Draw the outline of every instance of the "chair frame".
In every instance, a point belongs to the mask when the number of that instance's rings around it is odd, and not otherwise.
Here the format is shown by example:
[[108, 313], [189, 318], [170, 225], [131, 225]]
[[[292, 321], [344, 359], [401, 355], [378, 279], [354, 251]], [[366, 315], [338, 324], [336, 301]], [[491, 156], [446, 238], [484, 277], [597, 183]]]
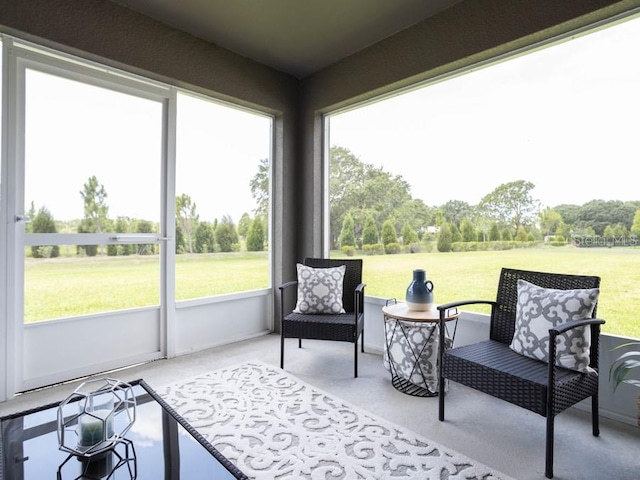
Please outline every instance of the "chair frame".
[[292, 312], [287, 314], [285, 293], [292, 287], [298, 284], [297, 280], [287, 282], [279, 287], [281, 295], [281, 354], [280, 367], [284, 369], [284, 347], [286, 338], [298, 338], [298, 348], [302, 348], [302, 339], [311, 339], [341, 341], [354, 343], [354, 377], [358, 378], [358, 340], [361, 339], [361, 350], [364, 354], [364, 290], [365, 286], [362, 282], [362, 267], [363, 263], [361, 259], [333, 259], [313, 258], [307, 257], [302, 264], [315, 268], [328, 268], [346, 265], [343, 292], [343, 305], [346, 313], [334, 315], [328, 314], [301, 314]]
[[[599, 435], [598, 393], [598, 356], [600, 327], [606, 321], [596, 318], [596, 305], [591, 319], [572, 321], [549, 330], [550, 340], [548, 363], [529, 358], [512, 351], [509, 347], [514, 334], [517, 298], [517, 280], [522, 279], [541, 287], [561, 290], [599, 288], [601, 278], [594, 276], [569, 275], [502, 268], [500, 276], [496, 301], [472, 300], [453, 302], [438, 306], [440, 317], [440, 346], [444, 345], [444, 323], [447, 310], [473, 304], [491, 305], [490, 339], [475, 344], [439, 350], [439, 386], [448, 379], [494, 396], [546, 417], [545, 477], [553, 479], [553, 444], [555, 415], [590, 396], [592, 401], [592, 429], [594, 437]], [[587, 326], [591, 329], [590, 361], [591, 373], [582, 373], [555, 366], [557, 336], [574, 328]], [[444, 389], [440, 387], [439, 406], [439, 420], [444, 422], [445, 402]]]

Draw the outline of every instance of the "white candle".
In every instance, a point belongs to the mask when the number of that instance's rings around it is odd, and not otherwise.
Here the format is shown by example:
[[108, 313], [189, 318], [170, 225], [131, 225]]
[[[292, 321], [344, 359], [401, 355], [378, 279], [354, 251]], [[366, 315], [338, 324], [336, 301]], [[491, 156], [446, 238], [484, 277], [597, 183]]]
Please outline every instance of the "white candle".
[[90, 414], [86, 413], [79, 417], [78, 427], [79, 445], [88, 447], [95, 445], [112, 437], [114, 432], [113, 425], [113, 417], [111, 410], [97, 410]]

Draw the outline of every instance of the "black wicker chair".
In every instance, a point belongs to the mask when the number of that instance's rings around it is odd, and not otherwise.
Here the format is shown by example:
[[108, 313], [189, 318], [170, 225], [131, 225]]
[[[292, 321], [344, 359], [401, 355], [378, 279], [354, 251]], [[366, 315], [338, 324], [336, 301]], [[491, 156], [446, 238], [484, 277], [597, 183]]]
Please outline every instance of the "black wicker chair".
[[281, 358], [280, 367], [284, 369], [284, 352], [285, 338], [298, 338], [298, 347], [302, 346], [302, 339], [312, 339], [341, 341], [354, 343], [354, 376], [358, 377], [358, 339], [361, 338], [361, 349], [364, 353], [364, 285], [362, 281], [362, 260], [358, 259], [339, 260], [335, 259], [306, 258], [303, 263], [308, 266], [315, 268], [328, 268], [346, 265], [343, 288], [343, 306], [346, 313], [342, 314], [302, 314], [292, 312], [285, 316], [285, 294], [289, 287], [296, 286], [298, 281], [290, 281], [279, 287], [281, 294]]
[[[606, 322], [596, 318], [595, 308], [591, 319], [568, 322], [560, 327], [549, 330], [550, 342], [548, 363], [526, 357], [511, 350], [509, 346], [514, 336], [517, 298], [517, 280], [522, 279], [541, 287], [565, 290], [599, 288], [600, 277], [556, 274], [509, 269], [502, 269], [499, 282], [496, 301], [473, 300], [448, 303], [438, 306], [440, 314], [440, 345], [444, 345], [444, 314], [450, 308], [473, 304], [487, 304], [491, 306], [490, 339], [475, 344], [439, 350], [440, 367], [439, 380], [441, 386], [446, 378], [504, 400], [539, 414], [547, 418], [545, 474], [547, 478], [553, 478], [553, 453], [554, 417], [569, 407], [589, 397], [592, 401], [592, 428], [594, 437], [599, 435], [598, 393], [598, 353], [600, 326]], [[590, 366], [595, 370], [590, 373], [583, 373], [555, 366], [556, 346], [556, 336], [573, 328], [587, 325], [591, 328]], [[439, 396], [439, 420], [444, 421], [445, 394]]]

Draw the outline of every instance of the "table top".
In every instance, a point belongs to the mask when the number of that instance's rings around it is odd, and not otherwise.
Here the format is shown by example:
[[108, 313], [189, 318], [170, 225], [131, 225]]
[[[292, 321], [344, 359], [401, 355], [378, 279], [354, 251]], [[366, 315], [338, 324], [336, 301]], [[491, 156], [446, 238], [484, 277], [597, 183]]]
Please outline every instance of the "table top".
[[[387, 305], [382, 308], [383, 313], [386, 317], [401, 320], [415, 322], [435, 323], [435, 322], [439, 321], [439, 312], [435, 303], [430, 310], [422, 311], [409, 310], [409, 309], [406, 303], [395, 303], [397, 304]], [[456, 307], [446, 312], [445, 320], [449, 321], [459, 318], [460, 313]]]
[[192, 480], [249, 478], [236, 468], [191, 427], [142, 380], [131, 383], [136, 400], [135, 422], [125, 436], [125, 440], [117, 443], [112, 450], [83, 461], [59, 449], [57, 430], [58, 403], [29, 411], [0, 418], [0, 479], [40, 480], [57, 478], [61, 480], [80, 478], [156, 480], [166, 478], [179, 478]]

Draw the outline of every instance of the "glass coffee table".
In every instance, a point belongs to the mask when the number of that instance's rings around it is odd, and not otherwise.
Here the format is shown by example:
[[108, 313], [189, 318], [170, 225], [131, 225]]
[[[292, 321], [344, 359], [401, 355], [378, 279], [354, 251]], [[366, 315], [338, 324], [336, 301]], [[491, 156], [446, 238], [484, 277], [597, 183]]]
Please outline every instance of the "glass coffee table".
[[200, 435], [141, 379], [131, 383], [136, 399], [136, 421], [122, 440], [111, 449], [88, 460], [82, 460], [59, 449], [57, 430], [58, 403], [0, 418], [0, 480], [39, 480], [46, 479], [69, 480], [164, 480], [244, 479], [248, 478]]

